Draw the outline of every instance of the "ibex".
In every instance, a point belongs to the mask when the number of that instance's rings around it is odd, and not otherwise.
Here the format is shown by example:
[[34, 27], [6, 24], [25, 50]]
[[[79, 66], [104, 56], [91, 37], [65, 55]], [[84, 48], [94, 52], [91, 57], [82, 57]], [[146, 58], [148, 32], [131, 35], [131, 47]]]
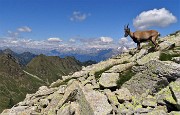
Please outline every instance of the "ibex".
[[132, 38], [135, 43], [137, 43], [137, 47], [138, 51], [140, 48], [140, 44], [141, 42], [150, 41], [154, 44], [156, 50], [159, 45], [156, 43], [156, 39], [161, 35], [155, 30], [140, 31], [131, 32], [129, 26], [128, 28], [129, 23], [127, 26], [124, 26], [124, 30], [125, 34], [124, 37], [127, 37], [128, 35]]

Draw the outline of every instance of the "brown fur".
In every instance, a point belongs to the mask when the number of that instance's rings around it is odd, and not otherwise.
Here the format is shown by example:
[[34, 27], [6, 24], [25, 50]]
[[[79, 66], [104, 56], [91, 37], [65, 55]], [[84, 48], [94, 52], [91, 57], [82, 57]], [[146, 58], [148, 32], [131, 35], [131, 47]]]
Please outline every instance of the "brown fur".
[[157, 39], [160, 34], [155, 30], [140, 31], [131, 32], [130, 29], [129, 27], [128, 29], [128, 25], [124, 28], [125, 34], [124, 36], [127, 37], [128, 35], [132, 38], [135, 43], [137, 43], [137, 49], [140, 49], [140, 43], [147, 41], [151, 41], [154, 45], [156, 50], [158, 46], [158, 44], [156, 42]]

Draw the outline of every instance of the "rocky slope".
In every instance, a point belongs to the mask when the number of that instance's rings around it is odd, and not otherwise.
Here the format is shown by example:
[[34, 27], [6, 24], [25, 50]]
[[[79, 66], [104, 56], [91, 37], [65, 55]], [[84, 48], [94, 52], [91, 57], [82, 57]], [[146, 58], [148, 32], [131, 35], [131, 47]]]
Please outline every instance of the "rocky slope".
[[117, 115], [147, 115], [176, 115], [180, 114], [180, 32], [176, 32], [159, 40], [159, 50], [155, 51], [147, 44], [143, 45], [143, 48], [139, 51], [132, 49], [120, 55], [111, 58], [105, 61], [100, 62], [100, 63], [85, 67], [80, 71], [68, 76], [62, 76], [62, 78], [52, 83], [49, 87], [45, 86], [41, 86], [36, 93], [32, 94], [27, 94], [25, 99], [12, 107], [13, 108], [4, 110], [1, 114], [4, 115], [11, 115], [15, 114], [20, 115], [75, 115]]

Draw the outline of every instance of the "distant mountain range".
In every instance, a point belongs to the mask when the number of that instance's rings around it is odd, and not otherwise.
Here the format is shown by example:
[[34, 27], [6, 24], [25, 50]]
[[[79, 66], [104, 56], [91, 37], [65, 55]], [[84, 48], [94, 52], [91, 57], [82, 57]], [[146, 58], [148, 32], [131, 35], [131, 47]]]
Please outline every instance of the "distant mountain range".
[[[63, 58], [67, 56], [72, 56], [74, 57], [81, 62], [89, 61], [90, 60], [94, 61], [99, 62], [103, 60], [105, 60], [111, 57], [121, 53], [122, 51], [122, 49], [115, 49], [111, 48], [107, 49], [100, 49], [92, 48], [87, 50], [83, 49], [77, 49], [73, 51], [64, 51], [60, 49], [38, 49], [34, 48], [34, 49], [19, 47], [9, 47], [14, 50], [12, 51], [19, 53], [17, 54], [22, 54], [24, 52], [30, 52], [37, 55], [42, 54], [50, 56], [61, 56], [59, 57]], [[4, 47], [2, 48], [0, 49], [8, 49]]]
[[0, 54], [4, 54], [2, 53], [7, 54], [9, 54], [15, 58], [21, 66], [24, 66], [28, 64], [33, 58], [37, 56], [38, 55], [33, 54], [29, 52], [24, 52], [19, 54], [12, 51], [11, 49], [7, 48], [8, 49], [0, 50]]
[[89, 61], [82, 63], [74, 58], [75, 57], [67, 57], [61, 58], [58, 56], [46, 56], [42, 54], [40, 55], [35, 55], [29, 52], [22, 53], [20, 54], [16, 53], [9, 49], [4, 49], [6, 50], [0, 50], [0, 112], [4, 109], [12, 106], [23, 99], [26, 95], [27, 93], [31, 93], [35, 92], [38, 88], [39, 87], [43, 85], [48, 85], [54, 81], [58, 80], [56, 79], [61, 79], [63, 75], [73, 74], [76, 70], [77, 71], [81, 70], [82, 66], [86, 66], [90, 64], [95, 63], [94, 61]]
[[74, 57], [82, 62], [88, 61], [90, 60], [94, 61], [99, 62], [103, 60], [105, 60], [111, 57], [120, 53], [121, 53], [120, 51], [113, 49], [102, 49], [104, 50], [90, 49], [92, 50], [91, 53], [81, 52], [67, 52], [63, 53], [57, 50], [52, 50], [48, 53], [46, 54], [49, 55], [53, 55], [62, 57], [69, 56], [74, 56]]

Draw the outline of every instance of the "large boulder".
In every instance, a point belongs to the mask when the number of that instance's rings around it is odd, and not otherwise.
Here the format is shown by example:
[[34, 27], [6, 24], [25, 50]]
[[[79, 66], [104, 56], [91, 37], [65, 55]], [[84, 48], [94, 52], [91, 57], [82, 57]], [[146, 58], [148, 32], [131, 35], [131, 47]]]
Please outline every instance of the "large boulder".
[[[89, 115], [95, 114], [93, 115], [105, 115], [110, 114], [111, 110], [112, 112], [112, 108], [111, 106], [108, 102], [108, 100], [106, 96], [102, 93], [101, 93], [98, 91], [93, 90], [89, 90], [85, 89], [85, 87], [82, 88], [82, 92], [84, 95], [84, 97], [87, 102], [88, 105], [89, 103], [90, 108], [93, 110], [93, 113]], [[82, 102], [82, 98], [81, 96], [78, 98], [80, 102], [80, 106], [85, 106], [84, 104], [87, 104], [85, 103]], [[87, 111], [83, 114], [86, 114], [87, 115]]]
[[132, 61], [136, 61], [144, 56], [148, 53], [148, 50], [146, 49], [141, 49], [140, 52], [136, 53], [131, 59]]
[[117, 89], [119, 90], [115, 91], [115, 95], [116, 94], [119, 101], [121, 102], [128, 101], [132, 100], [132, 96], [130, 92], [127, 88], [120, 88], [122, 89]]
[[157, 90], [164, 87], [168, 85], [168, 83], [167, 79], [162, 77], [158, 77], [157, 75], [152, 73], [148, 71], [145, 71], [141, 72], [140, 74], [140, 72], [136, 74], [133, 76], [132, 77], [129, 81], [126, 82], [121, 86], [127, 88], [132, 94], [136, 95], [140, 95], [144, 93], [146, 93], [147, 90], [149, 90], [149, 92], [153, 93], [157, 92]]
[[[81, 112], [80, 114], [92, 115], [92, 114], [96, 115], [103, 114], [105, 115], [110, 113], [112, 111], [112, 107], [111, 106], [108, 102], [108, 100], [106, 96], [104, 94], [97, 91], [95, 91], [92, 89], [87, 88], [80, 84], [79, 82], [75, 81], [70, 85], [70, 86], [66, 88], [65, 93], [63, 97], [59, 102], [56, 108], [57, 111], [62, 112], [63, 112], [63, 110], [62, 108], [64, 105], [65, 104], [70, 101], [70, 102], [74, 102], [75, 101], [79, 103], [80, 112]], [[65, 111], [66, 113], [66, 110]]]
[[125, 82], [122, 86], [127, 88], [129, 89], [131, 93], [137, 94], [141, 94], [146, 92], [146, 90], [148, 90], [152, 93], [158, 92], [160, 89], [166, 87], [169, 83], [169, 81], [174, 80], [175, 80], [180, 77], [180, 65], [176, 63], [168, 61], [151, 60], [142, 66], [135, 66], [131, 69], [135, 72], [136, 72], [136, 76], [135, 74], [129, 81]]
[[119, 73], [102, 73], [102, 74], [99, 80], [99, 84], [102, 86], [106, 88], [110, 88], [118, 86], [117, 85], [117, 83], [116, 83], [119, 78]]
[[170, 42], [166, 41], [163, 42], [159, 44], [160, 50], [167, 50], [171, 49], [175, 47], [175, 43]]
[[180, 109], [180, 79], [179, 79], [174, 82], [170, 83], [170, 86], [169, 87], [172, 93], [172, 94], [174, 97], [177, 103], [175, 106], [176, 106], [179, 111]]
[[131, 67], [135, 65], [135, 63], [133, 62], [129, 62], [131, 63], [121, 64], [114, 66], [108, 70], [104, 72], [109, 73], [120, 73], [131, 68]]
[[147, 96], [147, 97], [143, 99], [142, 105], [146, 107], [156, 107], [157, 106], [156, 99], [156, 98], [150, 95]]
[[120, 104], [119, 103], [117, 97], [114, 92], [110, 92], [112, 91], [108, 89], [105, 89], [104, 91], [106, 95], [107, 96], [110, 103], [111, 104], [116, 106]]
[[148, 70], [157, 75], [162, 77], [162, 76], [167, 78], [170, 79], [174, 80], [180, 77], [180, 65], [176, 63], [169, 61], [162, 61], [156, 60], [152, 60], [150, 61], [143, 66], [147, 67]]
[[153, 59], [154, 60], [158, 60], [159, 59], [160, 51], [156, 51], [158, 52], [149, 53], [143, 57], [141, 59], [137, 60], [137, 62], [139, 65], [143, 65]]

